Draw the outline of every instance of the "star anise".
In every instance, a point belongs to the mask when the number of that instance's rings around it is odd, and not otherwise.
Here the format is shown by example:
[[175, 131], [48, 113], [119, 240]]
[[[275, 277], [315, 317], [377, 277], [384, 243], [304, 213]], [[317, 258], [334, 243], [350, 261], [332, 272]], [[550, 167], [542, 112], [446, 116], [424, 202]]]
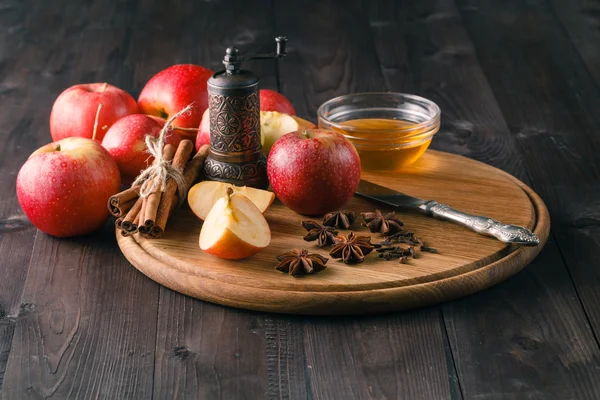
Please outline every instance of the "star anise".
[[307, 250], [303, 249], [295, 249], [276, 257], [281, 262], [276, 267], [276, 269], [294, 276], [299, 276], [307, 274], [312, 274], [326, 269], [325, 265], [329, 259], [318, 254], [309, 254]]
[[322, 226], [317, 223], [313, 221], [302, 221], [302, 226], [309, 232], [302, 238], [306, 241], [312, 241], [317, 240], [318, 246], [323, 247], [329, 245], [335, 244], [335, 236], [339, 233], [334, 228], [329, 226]]
[[371, 237], [367, 236], [356, 236], [352, 231], [348, 236], [340, 235], [336, 237], [336, 243], [337, 243], [329, 253], [332, 257], [337, 259], [341, 258], [343, 262], [347, 264], [352, 263], [360, 263], [364, 261], [364, 257], [373, 251], [374, 247], [371, 243]]
[[323, 219], [323, 226], [329, 226], [336, 227], [342, 229], [348, 229], [352, 225], [356, 218], [355, 214], [350, 211], [343, 211], [337, 210], [339, 211], [332, 212], [325, 215]]
[[379, 209], [374, 212], [369, 212], [361, 213], [362, 218], [365, 222], [365, 224], [371, 232], [376, 233], [378, 232], [384, 235], [394, 234], [395, 233], [401, 231], [404, 224], [400, 219], [395, 216], [395, 212], [391, 212], [387, 214], [383, 215]]

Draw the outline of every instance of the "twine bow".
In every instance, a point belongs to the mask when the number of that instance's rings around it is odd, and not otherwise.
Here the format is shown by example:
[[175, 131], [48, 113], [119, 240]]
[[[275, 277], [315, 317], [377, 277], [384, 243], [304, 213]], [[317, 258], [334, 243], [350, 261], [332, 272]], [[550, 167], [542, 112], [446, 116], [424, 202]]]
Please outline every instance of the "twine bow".
[[171, 161], [166, 161], [163, 157], [163, 150], [168, 132], [171, 130], [171, 125], [175, 119], [182, 115], [191, 111], [193, 104], [190, 104], [168, 119], [164, 126], [161, 130], [159, 136], [146, 135], [145, 141], [148, 151], [154, 158], [152, 165], [142, 171], [132, 184], [132, 186], [140, 185], [139, 196], [144, 199], [157, 190], [165, 192], [168, 179], [173, 179], [176, 184], [180, 201], [185, 198], [185, 181], [182, 172], [172, 166]]

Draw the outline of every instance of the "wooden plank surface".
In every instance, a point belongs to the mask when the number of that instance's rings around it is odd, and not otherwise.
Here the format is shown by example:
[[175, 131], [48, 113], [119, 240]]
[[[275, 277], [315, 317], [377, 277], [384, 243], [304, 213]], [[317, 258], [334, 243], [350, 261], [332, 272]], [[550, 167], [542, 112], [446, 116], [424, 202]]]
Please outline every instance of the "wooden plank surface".
[[[575, 139], [565, 143], [562, 132], [558, 132], [543, 141], [543, 149], [559, 155], [566, 168], [562, 169], [555, 168], [550, 159], [545, 157], [532, 160], [532, 165], [536, 168], [550, 168], [558, 174], [557, 180], [544, 177], [549, 196], [558, 200], [554, 208], [561, 214], [561, 225], [556, 234], [562, 252], [568, 260], [569, 267], [597, 339], [600, 334], [600, 292], [596, 289], [600, 283], [600, 270], [598, 266], [600, 243], [600, 217], [598, 199], [600, 195], [599, 183], [600, 179], [600, 157], [597, 152], [600, 147], [598, 136], [599, 119], [595, 110], [598, 104], [598, 93], [591, 87], [592, 81], [598, 89], [600, 86], [600, 55], [599, 50], [600, 34], [597, 29], [600, 7], [597, 3], [580, 1], [551, 1], [553, 14], [565, 27], [567, 37], [561, 36], [559, 40], [563, 42], [570, 39], [587, 69], [589, 77], [585, 74], [575, 88], [574, 94], [578, 97], [584, 92], [584, 98], [574, 100], [582, 105], [582, 114], [589, 123], [581, 123], [578, 118], [565, 122], [579, 127], [574, 130]], [[528, 149], [537, 144], [535, 134], [524, 138], [524, 144]], [[576, 65], [580, 65], [577, 55], [571, 50], [569, 54]], [[562, 71], [566, 74], [573, 65], [562, 65]], [[566, 193], [562, 189], [566, 184], [570, 188]], [[564, 99], [570, 103], [573, 99]], [[570, 203], [575, 205], [566, 207]]]
[[[213, 305], [185, 297], [161, 286], [156, 343], [156, 365], [154, 377], [154, 398], [260, 398], [276, 389], [269, 384], [281, 372], [269, 365], [269, 337], [265, 329], [265, 316]], [[221, 61], [227, 46], [236, 45], [243, 52], [273, 51], [275, 35], [272, 30], [272, 6], [270, 1], [249, 2], [236, 0], [217, 3], [207, 2], [193, 2], [175, 8], [169, 3], [146, 2], [145, 6], [150, 10], [139, 23], [140, 29], [134, 29], [133, 40], [136, 44], [150, 39], [154, 46], [139, 46], [130, 52], [131, 61], [136, 64], [135, 74], [140, 86], [158, 70], [176, 62], [191, 62], [207, 66], [216, 71], [223, 68]], [[261, 78], [261, 87], [276, 89], [274, 61], [258, 61], [243, 64]], [[164, 30], [156, 30], [151, 26], [165, 15], [169, 15]], [[179, 28], [180, 24], [186, 27], [184, 34]]]
[[38, 133], [47, 132], [48, 116], [52, 100], [52, 91], [48, 86], [54, 65], [47, 65], [42, 69], [38, 64], [40, 58], [50, 58], [50, 50], [56, 43], [56, 38], [48, 38], [45, 49], [32, 39], [36, 23], [47, 9], [42, 7], [28, 15], [30, 19], [26, 20], [27, 10], [21, 7], [18, 1], [7, 1], [2, 4], [0, 14], [0, 24], [4, 27], [0, 31], [0, 100], [3, 105], [0, 109], [0, 139], [3, 144], [0, 150], [0, 190], [2, 194], [0, 204], [0, 252], [2, 259], [0, 266], [0, 394], [2, 390], [4, 377], [17, 317], [20, 312], [21, 297], [33, 245], [37, 232], [24, 215], [17, 202], [15, 191], [15, 179], [20, 166], [31, 152], [47, 141], [47, 136]]
[[[110, 222], [103, 231], [87, 238], [71, 240], [58, 240], [41, 233], [37, 234], [33, 250], [20, 268], [30, 265], [22, 295], [2, 390], [6, 398], [149, 398], [152, 393], [158, 286], [131, 269], [116, 247]], [[22, 161], [11, 164], [15, 171], [32, 149], [50, 140], [47, 124], [50, 107], [54, 98], [66, 87], [76, 83], [103, 80], [127, 88], [131, 86], [131, 74], [121, 67], [122, 60], [118, 56], [128, 47], [130, 26], [135, 10], [133, 2], [79, 4], [71, 2], [19, 2], [12, 10], [24, 14], [14, 29], [24, 33], [24, 40], [12, 48], [19, 53], [13, 62], [15, 77], [9, 75], [7, 82], [12, 85], [21, 82], [24, 103], [13, 103], [8, 115], [22, 123], [36, 119], [16, 131], [13, 139], [30, 141], [15, 153]], [[14, 17], [9, 7], [3, 11]], [[26, 109], [14, 109], [19, 104]], [[16, 278], [13, 284], [18, 287], [19, 282]]]
[[[579, 390], [589, 394], [595, 393], [594, 374], [585, 375], [586, 368], [593, 371], [597, 368], [598, 352], [575, 290], [555, 243], [549, 243], [544, 251], [555, 255], [542, 257], [508, 283], [473, 297], [445, 305], [443, 312], [458, 370], [463, 393], [466, 398], [527, 395], [552, 397], [556, 392], [562, 395]], [[394, 8], [394, 2], [376, 2], [371, 9], [371, 25], [385, 72], [395, 91], [407, 85], [415, 92], [436, 101], [443, 110], [443, 128], [431, 147], [448, 149], [495, 165], [535, 185], [525, 172], [523, 152], [511, 134], [486, 77], [479, 64], [475, 46], [465, 29], [460, 15], [452, 2], [423, 1], [406, 7]], [[581, 365], [579, 370], [572, 370], [570, 366], [553, 363], [549, 357], [559, 354], [564, 355], [582, 351], [586, 355], [577, 357]], [[507, 324], [507, 314], [486, 311], [505, 308], [517, 311], [522, 323]], [[542, 319], [552, 334], [530, 327], [525, 321]], [[399, 37], [405, 37], [400, 53], [386, 52]], [[539, 383], [540, 376], [557, 376], [552, 385]], [[482, 369], [479, 363], [483, 354], [488, 354], [490, 367]], [[483, 30], [489, 17], [479, 15], [479, 23]], [[482, 31], [474, 34], [480, 42], [489, 36]], [[535, 342], [535, 349], [523, 349], [526, 341]], [[532, 366], [539, 372], [524, 374], [524, 368]], [[484, 42], [485, 49], [496, 49], [498, 44]], [[515, 95], [513, 87], [507, 80], [504, 87]], [[577, 337], [577, 345], [571, 346], [571, 334]], [[535, 148], [529, 148], [525, 154], [535, 152]], [[498, 56], [510, 61], [512, 56]], [[523, 355], [529, 353], [535, 354], [525, 359]], [[524, 32], [516, 37], [527, 38]]]
[[[519, 338], [513, 355], [529, 362], [536, 359], [543, 365], [553, 365], [553, 369], [542, 373], [532, 369], [528, 375], [529, 382], [508, 382], [507, 389], [526, 393], [533, 397], [582, 398], [595, 398], [599, 396], [598, 374], [600, 358], [596, 334], [589, 329], [588, 319], [598, 307], [596, 297], [588, 283], [598, 282], [598, 269], [584, 267], [597, 264], [597, 257], [585, 258], [598, 244], [594, 231], [585, 226], [576, 227], [582, 216], [592, 212], [592, 219], [597, 208], [589, 200], [596, 198], [599, 178], [597, 173], [598, 159], [596, 155], [598, 122], [596, 110], [599, 105], [598, 91], [568, 38], [546, 3], [532, 3], [525, 6], [518, 2], [505, 2], [502, 6], [493, 4], [482, 5], [472, 1], [459, 1], [460, 13], [477, 50], [478, 57], [518, 148], [524, 156], [523, 160], [534, 187], [545, 199], [553, 217], [553, 229], [558, 248], [545, 257], [550, 261], [562, 256], [569, 271], [559, 273], [551, 266], [547, 272], [552, 278], [546, 310], [551, 315], [561, 315], [561, 325], [555, 330], [547, 331], [547, 320], [529, 319], [530, 326], [535, 328]], [[543, 350], [537, 339], [547, 337], [555, 350]], [[576, 289], [565, 288], [564, 282], [573, 277]], [[584, 313], [574, 308], [573, 302], [583, 302]], [[575, 242], [564, 237], [588, 238], [582, 242]], [[566, 370], [560, 373], [554, 368], [557, 364]], [[535, 282], [521, 287], [531, 290]], [[565, 315], [565, 306], [574, 310]], [[515, 96], [514, 87], [519, 87], [519, 94]]]
[[68, 241], [54, 239], [39, 235], [34, 246], [31, 263], [23, 294], [21, 312], [17, 321], [3, 389], [7, 398], [125, 398], [129, 397], [146, 398], [151, 397], [154, 363], [152, 347], [155, 341], [158, 286], [130, 269], [128, 264], [114, 248], [114, 243], [107, 231], [113, 228], [108, 225], [104, 231], [84, 239]]
[[[326, 389], [331, 398], [369, 397], [371, 393], [384, 393], [391, 398], [460, 398], [451, 352], [446, 345], [443, 325], [435, 308], [418, 311], [417, 327], [409, 325], [411, 319], [402, 314], [386, 321], [385, 327], [375, 327], [370, 333], [371, 343], [382, 343], [404, 351], [395, 352], [380, 361], [374, 358], [372, 370], [385, 377], [397, 377], [408, 371], [415, 376], [427, 376], [426, 384], [410, 378], [401, 385], [388, 386], [387, 381], [378, 381], [372, 373], [366, 375], [361, 365], [352, 361], [369, 359], [368, 349], [350, 338], [360, 334], [360, 318], [326, 319], [315, 325], [307, 321], [303, 330], [308, 395], [317, 398], [328, 398], [320, 392]], [[338, 95], [364, 91], [384, 91], [390, 89], [383, 75], [376, 50], [368, 33], [367, 11], [361, 2], [353, 1], [341, 3], [333, 1], [275, 3], [275, 30], [289, 37], [290, 54], [280, 65], [282, 92], [291, 99], [299, 115], [316, 122], [316, 109], [323, 102]], [[406, 351], [424, 355], [419, 357], [403, 357]], [[345, 335], [335, 334], [341, 331], [350, 332]], [[327, 372], [326, 365], [333, 369]], [[344, 378], [350, 375], [354, 380]]]
[[[75, 2], [59, 1], [7, 0], [0, 4], [0, 124], [1, 152], [0, 255], [0, 398], [89, 398], [193, 398], [200, 394], [207, 398], [599, 398], [599, 363], [597, 338], [600, 327], [598, 252], [598, 122], [599, 96], [597, 4], [585, 1], [497, 2], [457, 1], [459, 14], [452, 1], [400, 2], [391, 10], [388, 2], [267, 2], [253, 6], [234, 1], [168, 3], [149, 0]], [[317, 105], [335, 95], [365, 90], [394, 90], [424, 94], [438, 102], [444, 110], [444, 126], [432, 146], [492, 163], [531, 183], [549, 205], [554, 223], [554, 238], [536, 262], [509, 282], [473, 297], [442, 307], [377, 317], [324, 319], [287, 317], [240, 311], [198, 302], [157, 286], [133, 270], [119, 255], [109, 229], [90, 238], [57, 241], [35, 231], [21, 213], [14, 195], [15, 174], [31, 151], [48, 141], [47, 119], [53, 99], [67, 86], [84, 81], [106, 80], [136, 94], [153, 73], [176, 62], [197, 62], [219, 69], [222, 49], [231, 43], [250, 49], [261, 48], [265, 37], [274, 33], [290, 36], [290, 56], [280, 63], [281, 89], [292, 99], [300, 115], [314, 120]], [[273, 89], [277, 84], [273, 65], [249, 65]]]
[[597, 87], [600, 87], [600, 49], [598, 45], [600, 41], [600, 33], [598, 29], [600, 22], [600, 5], [598, 2], [583, 0], [550, 0], [549, 2], [551, 7], [550, 11], [566, 32], [567, 39], [563, 36], [563, 40], [570, 41], [576, 49]]

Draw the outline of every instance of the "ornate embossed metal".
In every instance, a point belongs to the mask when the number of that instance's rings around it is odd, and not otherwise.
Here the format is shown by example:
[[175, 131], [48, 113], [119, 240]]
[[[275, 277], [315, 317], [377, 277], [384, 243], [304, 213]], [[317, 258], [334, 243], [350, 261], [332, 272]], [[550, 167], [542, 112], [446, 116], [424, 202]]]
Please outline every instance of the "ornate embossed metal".
[[249, 71], [240, 69], [242, 62], [251, 59], [260, 59], [277, 58], [285, 56], [285, 47], [286, 39], [282, 37], [277, 37], [277, 52], [270, 54], [247, 56], [240, 56], [238, 48], [232, 47], [227, 49], [223, 62], [226, 70], [214, 74], [208, 81], [210, 125], [210, 151], [204, 166], [204, 174], [207, 179], [222, 181], [242, 186], [246, 185], [261, 188], [269, 187], [266, 172], [266, 158], [262, 152], [260, 125], [259, 79]]
[[438, 203], [434, 201], [428, 201], [420, 207], [434, 217], [454, 222], [469, 228], [481, 234], [494, 237], [503, 242], [524, 245], [534, 246], [539, 244], [539, 238], [532, 232], [528, 229], [520, 226], [503, 224], [496, 220], [482, 216], [476, 216], [456, 210], [447, 205]]

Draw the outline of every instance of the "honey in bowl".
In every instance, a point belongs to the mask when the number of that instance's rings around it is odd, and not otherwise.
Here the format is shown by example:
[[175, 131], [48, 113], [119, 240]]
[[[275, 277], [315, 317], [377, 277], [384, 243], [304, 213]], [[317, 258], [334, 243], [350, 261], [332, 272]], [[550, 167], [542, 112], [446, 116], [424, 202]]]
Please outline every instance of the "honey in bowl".
[[319, 128], [333, 130], [342, 134], [353, 143], [359, 154], [363, 171], [378, 170], [396, 171], [416, 161], [427, 150], [435, 133], [440, 129], [440, 109], [436, 104], [422, 97], [398, 93], [360, 93], [338, 97], [324, 103], [318, 110]]
[[[367, 170], [397, 170], [413, 163], [426, 151], [430, 144], [432, 135], [428, 130], [408, 121], [380, 118], [364, 118], [344, 121], [337, 126], [333, 126], [329, 128], [343, 134], [353, 142], [360, 156], [362, 169]], [[390, 142], [390, 137], [394, 137], [394, 140]]]

